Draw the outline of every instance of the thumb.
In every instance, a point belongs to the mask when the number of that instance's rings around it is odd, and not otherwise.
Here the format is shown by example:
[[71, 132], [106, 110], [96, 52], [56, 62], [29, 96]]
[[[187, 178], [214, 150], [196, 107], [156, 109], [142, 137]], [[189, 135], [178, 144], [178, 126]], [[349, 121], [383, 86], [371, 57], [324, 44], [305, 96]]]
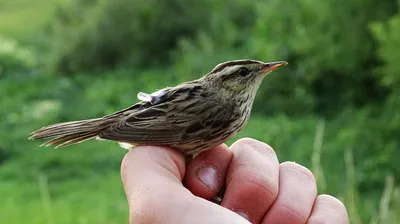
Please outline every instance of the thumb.
[[129, 190], [130, 186], [139, 184], [139, 180], [143, 185], [147, 185], [148, 182], [154, 184], [161, 179], [158, 178], [166, 179], [176, 184], [180, 184], [185, 173], [185, 160], [182, 154], [176, 150], [167, 147], [151, 146], [139, 146], [128, 152], [123, 159], [121, 167], [121, 176], [126, 190]]
[[130, 223], [197, 223], [210, 223], [208, 224], [225, 223], [235, 224], [244, 223], [249, 223], [245, 219], [233, 212], [227, 209], [198, 197], [194, 196], [189, 190], [182, 185], [182, 180], [185, 173], [185, 159], [181, 153], [170, 148], [153, 146], [141, 146], [134, 149], [127, 153], [123, 160], [121, 168], [121, 174], [130, 209]]
[[191, 193], [187, 189], [182, 186], [182, 181], [185, 171], [185, 160], [183, 155], [179, 152], [170, 148], [154, 146], [142, 146], [134, 148], [127, 153], [122, 161], [121, 172], [122, 180], [126, 194], [130, 209], [130, 217], [131, 223], [134, 219], [136, 223], [141, 223], [140, 219], [145, 223], [158, 223], [164, 212], [172, 212], [167, 209], [171, 206], [171, 201], [176, 201], [177, 198], [181, 199], [193, 197]]

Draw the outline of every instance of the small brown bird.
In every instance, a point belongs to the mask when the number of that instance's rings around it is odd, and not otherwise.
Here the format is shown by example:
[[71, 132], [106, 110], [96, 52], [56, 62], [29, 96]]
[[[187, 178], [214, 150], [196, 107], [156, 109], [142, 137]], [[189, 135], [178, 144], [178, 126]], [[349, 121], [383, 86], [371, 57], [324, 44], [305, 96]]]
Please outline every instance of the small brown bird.
[[44, 127], [31, 133], [30, 139], [38, 139], [53, 138], [42, 145], [46, 146], [55, 145], [62, 147], [96, 138], [118, 141], [125, 148], [131, 148], [138, 145], [152, 145], [169, 146], [180, 150], [187, 156], [194, 156], [201, 152], [223, 143], [235, 135], [244, 128], [249, 118], [256, 93], [264, 77], [271, 71], [289, 63], [283, 61], [266, 63], [254, 60], [235, 60], [219, 64], [210, 72], [201, 78], [193, 81], [183, 83], [174, 87], [168, 87], [151, 94], [139, 93], [138, 97], [141, 101], [128, 108], [100, 118], [60, 123]]

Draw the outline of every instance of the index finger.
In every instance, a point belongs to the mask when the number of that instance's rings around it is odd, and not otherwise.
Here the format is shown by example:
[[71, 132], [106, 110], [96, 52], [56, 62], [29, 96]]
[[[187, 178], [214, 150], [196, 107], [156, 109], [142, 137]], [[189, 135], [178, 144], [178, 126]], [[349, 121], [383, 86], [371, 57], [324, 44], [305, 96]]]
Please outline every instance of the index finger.
[[228, 172], [226, 180], [226, 191], [222, 202], [222, 206], [226, 207], [240, 214], [245, 217], [253, 223], [259, 223], [278, 195], [278, 191], [279, 163], [275, 153], [271, 147], [264, 143], [248, 138], [242, 139], [234, 143], [231, 147], [233, 153], [233, 157]]

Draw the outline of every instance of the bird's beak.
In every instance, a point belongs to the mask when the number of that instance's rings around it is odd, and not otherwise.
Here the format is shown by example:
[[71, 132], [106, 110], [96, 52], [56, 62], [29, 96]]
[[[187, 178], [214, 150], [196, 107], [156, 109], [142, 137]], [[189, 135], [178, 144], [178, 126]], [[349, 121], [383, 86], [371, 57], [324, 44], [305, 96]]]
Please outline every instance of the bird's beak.
[[262, 73], [265, 73], [270, 72], [280, 67], [284, 66], [288, 64], [288, 62], [284, 61], [277, 61], [279, 62], [274, 62], [264, 63], [261, 69], [260, 69]]

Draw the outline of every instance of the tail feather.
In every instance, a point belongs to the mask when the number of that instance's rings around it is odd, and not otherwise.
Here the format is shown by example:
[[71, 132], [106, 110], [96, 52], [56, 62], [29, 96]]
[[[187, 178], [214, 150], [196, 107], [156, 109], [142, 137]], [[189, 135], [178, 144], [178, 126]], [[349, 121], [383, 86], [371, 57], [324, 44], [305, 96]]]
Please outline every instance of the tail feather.
[[56, 145], [55, 149], [56, 148], [60, 148], [65, 147], [70, 145], [75, 144], [88, 140], [92, 139], [97, 137], [98, 133], [91, 133], [83, 135], [79, 134], [63, 136], [53, 139], [43, 144], [47, 147], [47, 146]]
[[92, 130], [101, 119], [89, 119], [91, 120], [86, 120], [67, 122], [55, 124], [43, 127], [31, 133], [31, 135], [30, 139], [34, 140], [36, 139], [40, 139], [64, 135], [72, 134], [85, 131]]
[[32, 132], [29, 138], [30, 140], [53, 138], [40, 146], [47, 146], [56, 145], [56, 148], [59, 148], [78, 143], [91, 139], [95, 138], [103, 131], [109, 127], [111, 123], [106, 121], [101, 118], [93, 119], [77, 121], [67, 122], [51, 125], [39, 129], [39, 130]]

